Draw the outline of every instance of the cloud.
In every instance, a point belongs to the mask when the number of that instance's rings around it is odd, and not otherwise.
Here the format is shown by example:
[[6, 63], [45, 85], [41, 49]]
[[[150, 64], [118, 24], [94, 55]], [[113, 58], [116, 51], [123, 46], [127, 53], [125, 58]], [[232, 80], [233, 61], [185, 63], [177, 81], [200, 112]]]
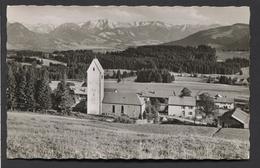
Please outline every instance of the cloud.
[[108, 19], [112, 21], [131, 22], [138, 21], [157, 20], [162, 21], [173, 24], [212, 24], [216, 23], [231, 24], [239, 22], [244, 23], [249, 23], [249, 7], [186, 7], [176, 6], [172, 7], [144, 6], [131, 7], [125, 6], [8, 6], [7, 11], [7, 15], [8, 21], [13, 22], [20, 22], [28, 24], [43, 23], [49, 23], [57, 25], [67, 22], [84, 22], [89, 20], [104, 19]]

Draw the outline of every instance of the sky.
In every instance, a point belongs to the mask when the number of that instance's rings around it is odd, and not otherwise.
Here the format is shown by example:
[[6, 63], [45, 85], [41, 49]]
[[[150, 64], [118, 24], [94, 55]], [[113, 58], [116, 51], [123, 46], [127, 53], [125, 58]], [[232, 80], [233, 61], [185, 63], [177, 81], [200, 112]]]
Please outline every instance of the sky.
[[66, 22], [80, 23], [85, 22], [89, 20], [106, 19], [117, 22], [151, 21], [162, 21], [166, 23], [177, 25], [182, 24], [202, 24], [206, 25], [213, 24], [217, 24], [228, 25], [236, 23], [249, 23], [249, 19], [250, 15], [249, 7], [186, 7], [176, 6], [172, 7], [144, 6], [137, 6], [133, 7], [123, 6], [8, 6], [7, 11], [7, 20], [10, 22], [18, 22], [26, 24], [52, 24], [56, 26]]

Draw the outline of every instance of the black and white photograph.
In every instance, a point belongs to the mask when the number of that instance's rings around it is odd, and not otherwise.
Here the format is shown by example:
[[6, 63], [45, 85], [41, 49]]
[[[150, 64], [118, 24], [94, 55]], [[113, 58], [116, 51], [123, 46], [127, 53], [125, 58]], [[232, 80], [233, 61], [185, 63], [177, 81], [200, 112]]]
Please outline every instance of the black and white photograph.
[[6, 153], [7, 159], [121, 159], [154, 160], [250, 160], [250, 102], [250, 11], [248, 6], [226, 6], [220, 7], [206, 6], [63, 6], [9, 5], [6, 10], [7, 52], [6, 60], [7, 68], [6, 108], [7, 112], [7, 144]]

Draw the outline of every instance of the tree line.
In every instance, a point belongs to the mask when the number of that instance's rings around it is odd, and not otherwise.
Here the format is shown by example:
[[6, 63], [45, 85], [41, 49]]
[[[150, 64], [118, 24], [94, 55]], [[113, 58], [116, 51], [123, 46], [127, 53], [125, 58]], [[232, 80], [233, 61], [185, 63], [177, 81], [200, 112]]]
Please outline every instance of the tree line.
[[170, 83], [175, 80], [174, 75], [171, 75], [169, 71], [165, 69], [161, 70], [155, 69], [144, 69], [137, 72], [137, 77], [135, 81], [138, 82], [151, 82], [166, 83]]
[[[79, 50], [57, 51], [48, 54], [48, 58], [62, 62], [67, 63], [66, 71], [69, 79], [84, 79], [89, 65], [94, 57], [98, 58], [104, 69], [127, 69], [135, 71], [145, 69], [155, 69], [156, 66], [159, 69], [167, 69], [174, 72], [200, 73], [205, 74], [231, 74], [238, 73], [242, 67], [246, 67], [249, 66], [249, 60], [241, 58], [236, 58], [228, 59], [224, 62], [216, 62], [216, 50], [209, 46], [201, 45], [197, 47], [169, 46], [158, 45], [156, 46], [142, 46], [133, 48], [129, 48], [123, 51], [117, 51], [102, 53], [96, 53], [90, 50]], [[60, 79], [61, 74], [54, 74], [62, 71], [63, 67], [55, 65], [49, 67], [56, 70], [50, 70], [51, 78]], [[38, 55], [38, 57], [45, 57], [45, 54], [35, 52], [31, 53], [19, 51], [19, 57], [34, 55]]]
[[86, 66], [91, 63], [91, 62], [94, 57], [98, 58], [103, 68], [108, 69], [126, 69], [133, 70], [150, 69], [156, 67], [159, 69], [167, 69], [174, 72], [200, 73], [207, 74], [232, 74], [236, 73], [240, 71], [241, 67], [249, 66], [249, 60], [240, 58], [227, 59], [225, 62], [216, 62], [216, 50], [210, 46], [201, 45], [197, 47], [169, 46], [157, 45], [159, 46], [144, 46], [133, 48], [129, 48], [123, 51], [116, 51], [104, 53], [95, 53], [91, 51], [87, 50], [80, 50], [58, 51], [54, 52], [58, 55], [54, 57], [59, 61], [64, 62], [68, 64], [70, 71], [74, 71], [79, 70], [77, 65], [84, 63]]
[[73, 92], [66, 83], [66, 76], [64, 72], [63, 80], [60, 81], [56, 90], [52, 91], [49, 85], [50, 80], [49, 77], [49, 73], [46, 67], [38, 68], [34, 66], [23, 66], [18, 63], [12, 62], [8, 64], [7, 84], [8, 82], [7, 93], [7, 107], [9, 110], [34, 111], [38, 110], [47, 112], [46, 111], [50, 109], [54, 109], [61, 113], [69, 113], [71, 105], [75, 102], [73, 97], [74, 93]]

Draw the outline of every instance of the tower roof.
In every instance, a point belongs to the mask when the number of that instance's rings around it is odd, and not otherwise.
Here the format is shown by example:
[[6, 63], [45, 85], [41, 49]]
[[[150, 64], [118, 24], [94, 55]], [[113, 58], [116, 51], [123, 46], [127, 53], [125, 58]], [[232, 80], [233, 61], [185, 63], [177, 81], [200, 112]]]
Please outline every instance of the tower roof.
[[97, 66], [97, 70], [98, 69], [100, 73], [104, 73], [104, 70], [101, 65], [97, 58], [94, 58], [91, 63], [88, 69], [89, 72], [89, 69], [93, 63], [95, 66], [96, 68]]

